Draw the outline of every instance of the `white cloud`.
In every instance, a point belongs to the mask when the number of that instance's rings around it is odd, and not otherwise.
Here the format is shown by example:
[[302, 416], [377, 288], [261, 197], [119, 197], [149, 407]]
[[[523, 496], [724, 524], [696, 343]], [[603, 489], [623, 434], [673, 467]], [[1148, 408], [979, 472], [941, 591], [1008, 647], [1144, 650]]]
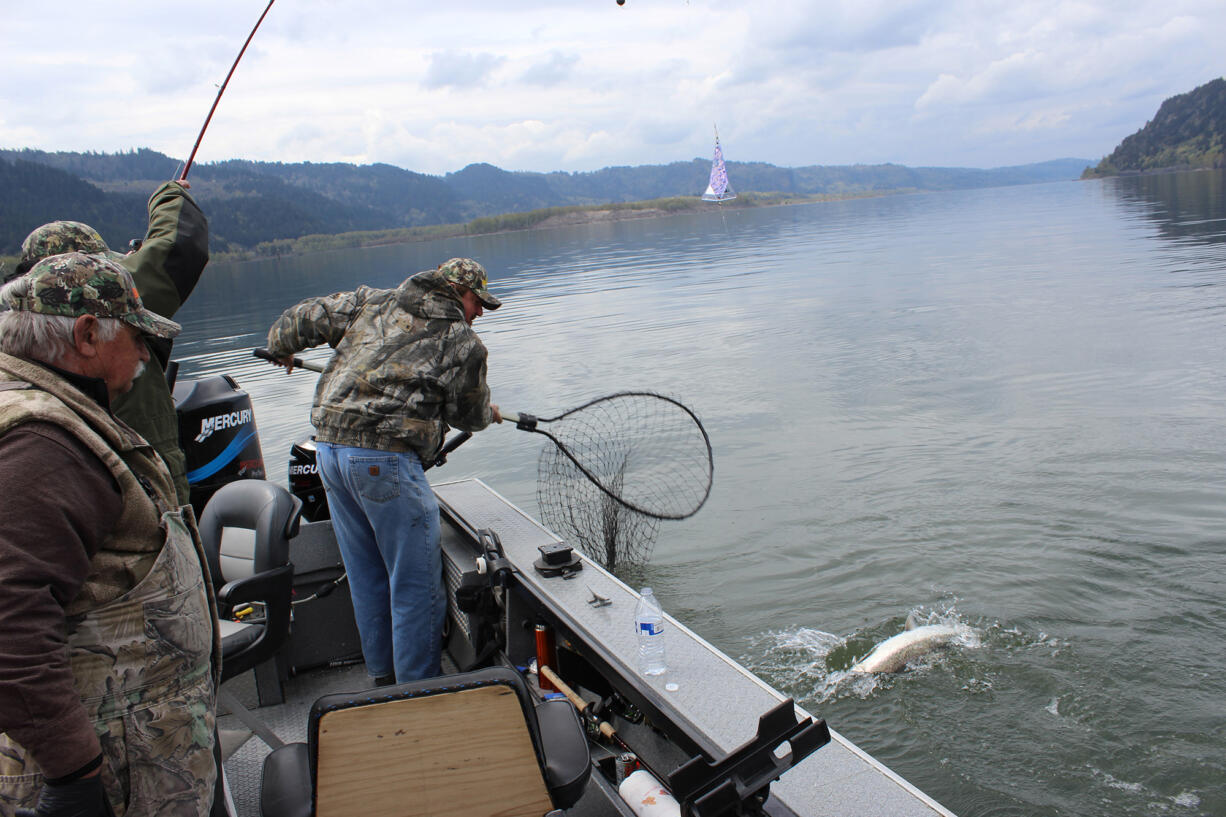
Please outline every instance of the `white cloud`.
[[427, 89], [448, 88], [464, 88], [485, 85], [493, 71], [505, 62], [505, 58], [487, 53], [470, 53], [436, 52], [431, 57], [422, 84]]
[[520, 78], [522, 82], [532, 85], [551, 86], [557, 86], [567, 79], [573, 72], [580, 59], [578, 55], [559, 51], [552, 51], [546, 58], [535, 63], [523, 72]]
[[[1219, 36], [1226, 28], [1226, 4], [1216, 0], [1043, 0], [1012, 4], [957, 0], [630, 0], [621, 8], [613, 0], [388, 4], [371, 0], [286, 0], [273, 6], [232, 80], [201, 148], [198, 162], [238, 157], [283, 161], [383, 161], [438, 175], [481, 160], [514, 170], [588, 170], [615, 164], [663, 163], [710, 155], [711, 122], [718, 123], [729, 159], [790, 165], [871, 162], [989, 166], [1075, 155], [1096, 159], [1151, 117], [1163, 99], [1220, 76], [1226, 68]], [[122, 150], [141, 145], [185, 157], [228, 69], [265, 3], [249, 0], [214, 0], [207, 8], [140, 0], [114, 5], [65, 0], [54, 7], [15, 5], [0, 30], [0, 146], [74, 150]], [[63, 18], [75, 21], [72, 35], [48, 37]]]

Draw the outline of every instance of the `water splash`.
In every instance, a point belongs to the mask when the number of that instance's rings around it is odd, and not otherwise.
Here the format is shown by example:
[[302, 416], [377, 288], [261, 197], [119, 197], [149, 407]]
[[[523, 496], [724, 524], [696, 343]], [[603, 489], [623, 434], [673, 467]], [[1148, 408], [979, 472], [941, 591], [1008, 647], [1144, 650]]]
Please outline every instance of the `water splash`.
[[[806, 627], [763, 633], [752, 641], [753, 654], [741, 658], [755, 670], [800, 699], [822, 703], [846, 697], [865, 698], [894, 687], [898, 679], [891, 674], [850, 672], [850, 668], [858, 660], [869, 654], [878, 643], [902, 631], [910, 619], [916, 627], [939, 624], [956, 628], [958, 634], [949, 644], [956, 650], [976, 649], [982, 646], [982, 634], [951, 605], [940, 610], [912, 609], [907, 616], [886, 621], [844, 636]], [[923, 670], [948, 661], [945, 651], [937, 651], [913, 660], [908, 669]], [[984, 683], [971, 678], [966, 683], [981, 688]]]

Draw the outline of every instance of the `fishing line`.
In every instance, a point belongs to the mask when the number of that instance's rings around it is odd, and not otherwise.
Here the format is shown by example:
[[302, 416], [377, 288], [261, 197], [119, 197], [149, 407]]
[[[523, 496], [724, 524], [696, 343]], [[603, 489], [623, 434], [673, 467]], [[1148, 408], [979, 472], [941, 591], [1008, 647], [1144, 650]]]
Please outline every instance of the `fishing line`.
[[179, 181], [185, 181], [191, 168], [198, 149], [219, 102], [238, 64], [260, 25], [276, 0], [270, 0], [249, 34], [228, 72], [212, 104], [189, 156], [179, 177]]

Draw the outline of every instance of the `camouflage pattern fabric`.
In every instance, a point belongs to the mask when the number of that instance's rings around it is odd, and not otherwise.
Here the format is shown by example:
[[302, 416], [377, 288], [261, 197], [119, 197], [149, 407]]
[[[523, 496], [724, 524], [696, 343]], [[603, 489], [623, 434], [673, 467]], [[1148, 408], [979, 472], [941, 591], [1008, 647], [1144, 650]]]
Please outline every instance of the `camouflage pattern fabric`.
[[471, 259], [463, 258], [453, 258], [440, 265], [438, 269], [446, 280], [466, 287], [474, 292], [485, 308], [492, 310], [497, 309], [502, 302], [488, 291], [486, 271], [479, 263]]
[[[123, 256], [108, 250], [103, 254], [119, 260], [131, 274], [145, 307], [166, 318], [172, 319], [194, 288], [208, 262], [209, 229], [206, 217], [181, 182], [170, 180], [154, 191], [148, 202], [149, 226], [138, 250]], [[170, 470], [181, 505], [190, 502], [190, 488], [186, 476], [186, 460], [178, 440], [178, 418], [165, 376], [171, 344], [151, 344], [152, 358], [129, 392], [118, 396], [111, 404], [115, 414], [137, 430], [158, 451]], [[20, 265], [4, 281], [23, 273], [44, 257], [71, 251], [91, 252], [107, 246], [94, 228], [75, 222], [60, 221], [38, 227], [26, 240]]]
[[[177, 512], [166, 513], [166, 543], [146, 577], [123, 597], [68, 621], [68, 640], [74, 677], [82, 694], [82, 702], [98, 733], [103, 753], [102, 780], [115, 815], [157, 815], [167, 817], [204, 817], [209, 814], [217, 771], [213, 754], [215, 726], [215, 690], [209, 661], [212, 649], [209, 601], [187, 524]], [[9, 813], [8, 808], [35, 806], [43, 778], [21, 747], [0, 734], [0, 815]]]
[[[22, 423], [37, 420], [59, 423], [84, 442], [110, 469], [120, 487], [125, 506], [117, 526], [93, 560], [83, 591], [65, 609], [69, 655], [83, 707], [95, 726], [103, 751], [103, 782], [115, 814], [203, 817], [209, 813], [217, 770], [213, 755], [216, 680], [220, 661], [220, 644], [206, 561], [190, 508], [176, 509], [173, 484], [160, 459], [141, 438], [71, 386], [42, 367], [0, 353], [0, 384], [33, 383], [34, 389], [0, 389], [0, 434]], [[8, 817], [15, 807], [32, 807], [43, 782], [37, 766], [18, 743], [0, 734], [0, 817]]]
[[89, 225], [74, 221], [55, 221], [36, 228], [24, 239], [19, 260], [12, 277], [24, 274], [40, 260], [47, 257], [74, 251], [95, 254], [104, 254], [115, 260], [122, 258], [122, 254], [111, 251], [99, 233]]
[[70, 252], [41, 259], [20, 279], [3, 290], [3, 303], [11, 309], [73, 318], [85, 315], [117, 319], [135, 327], [145, 334], [163, 338], [174, 338], [181, 329], [179, 325], [146, 309], [127, 270], [115, 261], [102, 255]]
[[[123, 257], [122, 263], [131, 273], [145, 307], [168, 319], [173, 319], [193, 290], [208, 264], [209, 228], [205, 215], [186, 189], [178, 181], [170, 181], [156, 189], [148, 201], [148, 228], [139, 249]], [[166, 463], [174, 480], [180, 503], [190, 502], [190, 488], [186, 476], [186, 461], [178, 439], [178, 418], [165, 374], [171, 351], [169, 343], [150, 343], [152, 358], [129, 392], [118, 396], [112, 403], [113, 411], [152, 444]]]
[[317, 345], [330, 344], [336, 352], [319, 381], [311, 417], [320, 441], [392, 452], [415, 452], [426, 462], [439, 450], [449, 426], [473, 432], [484, 428], [493, 420], [486, 374], [487, 350], [474, 331], [465, 323], [462, 306], [442, 270], [430, 270], [411, 277], [395, 289], [381, 290], [362, 286], [356, 291], [305, 300], [287, 311], [269, 328], [267, 347], [276, 356], [288, 356]]

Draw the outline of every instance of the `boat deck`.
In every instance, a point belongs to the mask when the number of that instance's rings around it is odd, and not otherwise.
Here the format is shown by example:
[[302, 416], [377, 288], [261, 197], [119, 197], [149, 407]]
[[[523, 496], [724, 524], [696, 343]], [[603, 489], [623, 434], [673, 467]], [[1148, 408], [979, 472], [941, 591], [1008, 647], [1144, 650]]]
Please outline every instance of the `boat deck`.
[[[290, 679], [285, 683], [285, 703], [257, 708], [257, 696], [253, 675], [248, 673], [227, 683], [226, 688], [258, 721], [282, 742], [305, 742], [310, 707], [318, 698], [331, 693], [359, 691], [371, 687], [363, 663], [343, 667], [315, 669]], [[229, 747], [231, 751], [224, 763], [228, 786], [234, 803], [236, 817], [260, 817], [260, 791], [264, 759], [272, 748], [245, 727], [242, 719], [231, 712], [218, 717], [224, 751]], [[578, 803], [566, 812], [569, 817], [630, 817], [631, 811], [611, 805], [612, 792], [606, 787], [598, 789], [594, 781]], [[445, 657], [444, 672], [455, 671]]]
[[[652, 678], [639, 676], [660, 707], [674, 711], [699, 735], [727, 754], [755, 736], [759, 717], [787, 698], [666, 613], [665, 641], [668, 671]], [[813, 753], [771, 786], [772, 797], [798, 815], [839, 815], [843, 817], [954, 817], [950, 812], [831, 728], [831, 742]], [[598, 565], [585, 559], [583, 570], [572, 579], [546, 578], [529, 567], [517, 577], [571, 616], [570, 625], [582, 641], [603, 647], [605, 660], [633, 676], [637, 648], [632, 621], [639, 594]], [[473, 530], [487, 528], [497, 531], [509, 559], [517, 565], [530, 566], [540, 555], [537, 547], [560, 539], [478, 479], [434, 485], [439, 500], [452, 515], [464, 519]], [[598, 608], [587, 603], [594, 592], [612, 603]], [[811, 715], [797, 706], [799, 717]]]
[[[481, 529], [496, 530], [509, 560], [517, 566], [517, 579], [530, 587], [532, 593], [566, 615], [565, 629], [598, 653], [597, 659], [616, 674], [634, 679], [637, 692], [651, 708], [668, 713], [709, 755], [718, 756], [735, 750], [755, 735], [759, 717], [787, 698], [667, 614], [665, 632], [668, 672], [648, 679], [633, 669], [637, 648], [632, 623], [638, 594], [598, 565], [585, 559], [583, 569], [572, 578], [544, 577], [530, 566], [540, 555], [537, 547], [559, 542], [557, 537], [479, 480], [472, 479], [433, 486], [450, 524], [444, 525], [443, 544], [449, 584], [458, 580], [458, 571], [471, 569], [471, 536]], [[831, 740], [772, 784], [767, 813], [781, 815], [861, 817], [954, 817], [951, 813], [831, 728]], [[285, 704], [256, 708], [255, 685], [249, 674], [229, 682], [225, 689], [245, 704], [282, 742], [304, 741], [310, 704], [318, 697], [335, 691], [357, 691], [370, 686], [362, 664], [308, 671], [285, 682]], [[239, 817], [258, 817], [262, 760], [270, 749], [259, 737], [251, 737], [224, 763]], [[581, 817], [628, 813], [620, 803], [611, 803], [610, 788], [593, 773], [592, 793], [567, 813]], [[243, 736], [245, 727], [234, 714], [218, 719], [232, 741]], [[601, 607], [588, 604], [594, 593], [610, 601]], [[799, 719], [811, 714], [796, 706]]]

